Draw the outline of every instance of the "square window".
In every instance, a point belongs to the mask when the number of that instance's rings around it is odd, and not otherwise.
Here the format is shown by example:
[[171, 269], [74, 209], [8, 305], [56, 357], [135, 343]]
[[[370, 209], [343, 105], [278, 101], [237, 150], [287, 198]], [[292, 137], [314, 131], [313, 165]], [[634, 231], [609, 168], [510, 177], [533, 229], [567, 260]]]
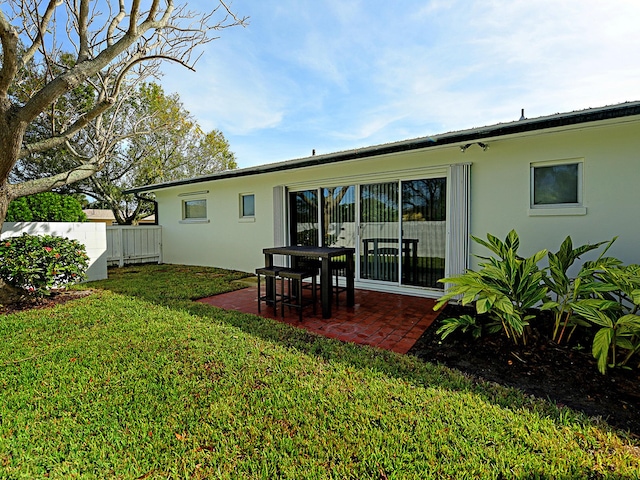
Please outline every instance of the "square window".
[[241, 194], [241, 217], [245, 218], [246, 217], [255, 217], [255, 194]]
[[198, 200], [187, 200], [183, 201], [183, 220], [196, 219], [207, 219], [206, 202], [205, 198]]
[[580, 206], [582, 203], [582, 162], [569, 163], [545, 165], [531, 165], [531, 207], [570, 206]]

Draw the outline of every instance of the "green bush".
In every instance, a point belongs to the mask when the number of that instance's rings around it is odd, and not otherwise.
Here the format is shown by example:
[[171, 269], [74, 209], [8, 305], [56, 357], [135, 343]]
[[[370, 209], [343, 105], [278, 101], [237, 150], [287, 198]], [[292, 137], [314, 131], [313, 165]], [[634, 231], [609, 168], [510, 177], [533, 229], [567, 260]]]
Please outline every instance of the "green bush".
[[[486, 241], [472, 236], [473, 240], [489, 249], [496, 257], [480, 257], [488, 262], [479, 263], [480, 271], [469, 270], [462, 275], [440, 280], [452, 285], [433, 308], [441, 308], [447, 301], [458, 299], [463, 306], [474, 302], [478, 314], [486, 314], [495, 321], [486, 325], [489, 332], [503, 330], [516, 344], [520, 338], [526, 344], [526, 328], [534, 317], [530, 309], [536, 307], [554, 312], [553, 340], [561, 344], [567, 330], [570, 335], [577, 327], [598, 328], [593, 337], [592, 354], [597, 359], [599, 372], [606, 373], [607, 367], [626, 366], [632, 357], [640, 352], [640, 265], [624, 266], [619, 259], [604, 256], [615, 240], [574, 247], [570, 236], [565, 239], [557, 253], [541, 251], [528, 258], [518, 256], [519, 238], [513, 229], [503, 242], [488, 233]], [[482, 334], [483, 328], [479, 317], [463, 315], [458, 318], [445, 318], [437, 332], [443, 339], [458, 330], [469, 332], [476, 338]], [[575, 277], [569, 277], [568, 270], [580, 256], [607, 244], [597, 260], [585, 262]], [[547, 254], [549, 266], [540, 270], [537, 265]]]
[[[438, 309], [448, 301], [460, 297], [462, 305], [475, 302], [477, 314], [488, 313], [494, 322], [487, 326], [491, 332], [502, 330], [516, 345], [521, 341], [526, 344], [526, 328], [534, 317], [527, 312], [547, 295], [547, 288], [544, 283], [544, 271], [539, 269], [537, 264], [547, 255], [547, 250], [543, 250], [528, 258], [518, 256], [519, 240], [517, 233], [512, 229], [503, 242], [493, 235], [487, 234], [487, 241], [472, 236], [473, 240], [489, 249], [496, 257], [478, 257], [487, 261], [479, 264], [481, 268], [478, 272], [470, 270], [459, 276], [439, 280], [439, 282], [453, 284], [440, 299], [434, 308]], [[447, 335], [469, 324], [469, 318], [458, 322], [450, 320], [447, 325]], [[475, 323], [472, 332], [476, 335], [481, 334]]]
[[626, 366], [632, 357], [640, 351], [640, 265], [632, 265], [624, 266], [620, 260], [613, 258], [601, 258], [596, 261], [584, 263], [583, 272], [588, 272], [592, 283], [598, 288], [594, 288], [591, 297], [575, 301], [572, 306], [574, 313], [588, 321], [598, 329], [594, 336], [591, 354], [597, 359], [600, 372], [604, 374], [608, 367]]
[[[545, 300], [541, 310], [552, 310], [554, 317], [554, 323], [553, 340], [560, 344], [564, 338], [568, 341], [572, 334], [578, 326], [590, 326], [578, 316], [574, 315], [573, 306], [578, 300], [588, 298], [600, 290], [603, 285], [595, 283], [592, 272], [583, 266], [576, 277], [570, 277], [568, 273], [569, 269], [580, 256], [607, 243], [609, 243], [599, 257], [600, 260], [616, 239], [606, 242], [601, 242], [594, 244], [585, 244], [574, 249], [571, 237], [567, 236], [556, 253], [548, 252], [548, 261], [549, 265], [544, 281], [549, 290], [549, 294]], [[569, 335], [565, 337], [565, 332], [569, 329]]]
[[87, 218], [79, 201], [74, 197], [67, 195], [63, 195], [52, 192], [45, 192], [18, 198], [12, 201], [9, 205], [5, 221], [10, 222], [86, 222]]
[[68, 284], [78, 282], [84, 279], [88, 265], [88, 258], [84, 245], [75, 240], [47, 235], [41, 236], [24, 234], [18, 237], [7, 238], [0, 241], [0, 278], [9, 285], [23, 289], [33, 295], [45, 295], [53, 288], [60, 288]]

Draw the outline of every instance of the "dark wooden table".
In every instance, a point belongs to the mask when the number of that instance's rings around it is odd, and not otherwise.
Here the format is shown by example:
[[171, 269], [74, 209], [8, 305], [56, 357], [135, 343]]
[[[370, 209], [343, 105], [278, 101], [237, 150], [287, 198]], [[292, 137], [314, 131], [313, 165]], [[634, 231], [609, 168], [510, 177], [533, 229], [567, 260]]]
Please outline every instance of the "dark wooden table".
[[320, 276], [321, 292], [321, 302], [323, 318], [331, 318], [333, 287], [332, 289], [331, 260], [337, 257], [345, 256], [346, 260], [347, 306], [353, 306], [355, 302], [354, 285], [354, 259], [355, 249], [347, 247], [326, 247], [304, 246], [284, 246], [282, 247], [273, 247], [262, 249], [265, 256], [265, 266], [273, 266], [273, 255], [284, 255], [292, 257], [293, 266], [295, 267], [298, 258], [315, 258], [321, 260], [321, 272]]

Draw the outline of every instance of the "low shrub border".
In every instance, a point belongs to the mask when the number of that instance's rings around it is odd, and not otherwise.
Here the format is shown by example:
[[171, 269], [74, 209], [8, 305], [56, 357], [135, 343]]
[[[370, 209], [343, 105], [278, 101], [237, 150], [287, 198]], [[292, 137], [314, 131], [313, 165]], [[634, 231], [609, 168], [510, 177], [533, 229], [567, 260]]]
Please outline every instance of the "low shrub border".
[[[488, 233], [486, 241], [473, 236], [473, 240], [489, 249], [494, 257], [477, 257], [483, 259], [478, 271], [470, 270], [461, 275], [439, 280], [452, 285], [434, 308], [439, 309], [450, 300], [459, 300], [462, 305], [474, 303], [478, 316], [463, 315], [459, 318], [446, 318], [438, 331], [444, 339], [458, 329], [478, 337], [485, 331], [489, 333], [503, 331], [512, 342], [525, 344], [530, 323], [537, 317], [530, 310], [535, 307], [553, 311], [555, 320], [553, 338], [559, 344], [578, 327], [597, 327], [592, 344], [592, 354], [597, 359], [599, 371], [604, 374], [608, 368], [627, 365], [640, 348], [640, 265], [624, 265], [616, 258], [604, 256], [615, 240], [580, 246], [574, 249], [570, 236], [564, 240], [558, 252], [554, 253], [542, 250], [527, 258], [520, 257], [517, 252], [521, 241], [513, 229], [503, 241]], [[596, 260], [585, 262], [575, 278], [568, 277], [568, 270], [580, 256], [603, 245], [607, 245]], [[550, 266], [541, 269], [538, 264], [546, 256]]]
[[48, 235], [43, 236], [24, 234], [18, 237], [7, 238], [0, 241], [0, 279], [13, 287], [25, 290], [28, 294], [38, 296], [45, 295], [55, 288], [62, 288], [68, 284], [77, 283], [85, 278], [89, 260], [84, 246], [76, 240]]

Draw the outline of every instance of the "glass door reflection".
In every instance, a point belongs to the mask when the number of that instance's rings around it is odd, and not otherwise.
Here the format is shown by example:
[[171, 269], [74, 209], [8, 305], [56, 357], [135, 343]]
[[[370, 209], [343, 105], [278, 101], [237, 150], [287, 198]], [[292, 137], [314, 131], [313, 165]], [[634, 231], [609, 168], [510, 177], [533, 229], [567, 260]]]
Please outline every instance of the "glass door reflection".
[[398, 282], [399, 274], [399, 225], [398, 186], [397, 182], [362, 185], [360, 192], [360, 226], [359, 230], [360, 242], [360, 278], [365, 279], [392, 282]]

